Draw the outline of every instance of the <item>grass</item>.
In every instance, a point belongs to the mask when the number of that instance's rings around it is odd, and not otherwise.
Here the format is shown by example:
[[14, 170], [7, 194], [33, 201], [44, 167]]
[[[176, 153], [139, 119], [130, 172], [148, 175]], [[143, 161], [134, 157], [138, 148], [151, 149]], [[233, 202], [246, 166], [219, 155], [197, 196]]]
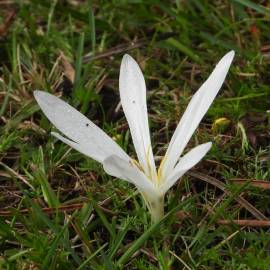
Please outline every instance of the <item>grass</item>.
[[[269, 253], [270, 234], [269, 226], [263, 227], [259, 221], [269, 221], [269, 192], [270, 166], [269, 155], [270, 95], [269, 66], [270, 62], [269, 29], [270, 8], [266, 1], [237, 0], [233, 1], [171, 1], [167, 3], [159, 0], [143, 1], [35, 1], [5, 1], [0, 4], [0, 182], [0, 269], [203, 269], [269, 269], [270, 258]], [[154, 151], [158, 157], [163, 155], [170, 138], [191, 96], [207, 77], [220, 57], [233, 48], [236, 52], [236, 57], [220, 94], [213, 104], [190, 143], [190, 149], [197, 143], [212, 141], [213, 147], [204, 160], [189, 173], [166, 195], [166, 216], [159, 223], [152, 225], [146, 208], [136, 190], [129, 184], [106, 175], [101, 166], [53, 138], [49, 132], [54, 129], [39, 109], [33, 97], [33, 90], [40, 89], [59, 95], [91, 119], [117, 140], [119, 144], [133, 156], [135, 155], [125, 118], [119, 106], [118, 79], [120, 62], [124, 53], [128, 52], [140, 63], [146, 79], [148, 91], [148, 106]], [[232, 220], [257, 221], [256, 226], [238, 225]], [[255, 180], [264, 180], [264, 188], [253, 185]], [[245, 179], [245, 185], [239, 185], [234, 179]], [[223, 225], [221, 220], [229, 221], [230, 225]]]

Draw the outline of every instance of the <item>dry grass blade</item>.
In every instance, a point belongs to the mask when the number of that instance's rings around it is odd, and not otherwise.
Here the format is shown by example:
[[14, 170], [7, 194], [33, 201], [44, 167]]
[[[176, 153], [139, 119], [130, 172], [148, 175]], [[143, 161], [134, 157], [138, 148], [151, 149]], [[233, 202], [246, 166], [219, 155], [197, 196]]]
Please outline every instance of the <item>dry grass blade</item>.
[[[44, 207], [43, 206], [42, 211], [47, 214], [52, 214], [58, 212], [71, 212], [75, 210], [81, 209], [87, 201], [83, 202], [85, 203], [78, 203], [62, 205], [58, 207]], [[111, 215], [117, 215], [117, 213], [108, 209], [102, 206], [106, 205], [106, 204], [108, 200], [105, 200], [98, 203], [98, 206], [102, 211], [107, 213]], [[3, 216], [7, 217], [15, 215], [14, 214], [14, 212], [10, 210], [6, 210], [4, 211], [0, 211], [0, 217]], [[20, 209], [20, 213], [23, 214], [29, 214], [31, 210], [27, 209]]]
[[8, 31], [10, 28], [15, 18], [16, 12], [15, 10], [14, 10], [10, 12], [5, 19], [3, 23], [3, 24], [0, 25], [0, 37], [5, 37], [8, 32]]
[[[194, 171], [190, 171], [186, 173], [186, 174], [192, 177], [197, 178], [203, 181], [215, 186], [220, 189], [227, 195], [229, 196], [233, 194], [226, 188], [225, 184], [213, 177], [200, 173]], [[235, 198], [236, 201], [247, 210], [255, 217], [259, 220], [268, 220], [259, 210], [252, 205], [246, 200], [241, 196], [239, 196]]]
[[270, 220], [217, 220], [216, 222], [221, 225], [230, 225], [235, 224], [240, 226], [251, 227], [270, 227]]
[[65, 55], [61, 50], [60, 52], [60, 58], [61, 56], [60, 60], [63, 66], [64, 71], [63, 69], [65, 75], [70, 81], [70, 82], [74, 83], [75, 77], [75, 71], [72, 65], [69, 61]]
[[[108, 50], [104, 52], [94, 55], [85, 55], [83, 58], [83, 63], [87, 63], [87, 62], [103, 58], [110, 57], [114, 55], [129, 51], [143, 46], [149, 43], [151, 41], [150, 40], [146, 38], [143, 38], [136, 41], [123, 44], [119, 45]], [[167, 39], [176, 35], [175, 34], [174, 32], [170, 32], [168, 33], [163, 33], [157, 36], [156, 40], [159, 41]]]
[[0, 166], [1, 164], [10, 174], [23, 182], [27, 185], [33, 190], [34, 190], [34, 188], [25, 177], [24, 177], [8, 166], [2, 162], [0, 162]]
[[235, 184], [241, 185], [246, 183], [248, 180], [250, 183], [250, 185], [264, 189], [270, 189], [270, 183], [269, 181], [259, 180], [240, 179], [231, 179], [230, 181], [234, 183]]
[[[54, 213], [58, 211], [65, 212], [69, 212], [82, 208], [83, 204], [84, 203], [79, 203], [75, 204], [63, 205], [56, 208], [49, 208], [51, 207], [42, 208], [42, 211], [48, 214], [50, 214]], [[15, 214], [11, 211], [8, 210], [4, 211], [0, 211], [0, 216], [12, 216]], [[29, 214], [29, 209], [21, 209], [20, 212], [22, 214]]]

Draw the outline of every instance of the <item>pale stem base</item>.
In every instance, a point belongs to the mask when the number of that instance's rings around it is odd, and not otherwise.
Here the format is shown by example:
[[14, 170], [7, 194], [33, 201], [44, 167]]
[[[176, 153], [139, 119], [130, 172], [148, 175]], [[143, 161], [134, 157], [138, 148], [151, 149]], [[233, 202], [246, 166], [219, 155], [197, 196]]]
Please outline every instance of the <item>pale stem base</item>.
[[147, 200], [148, 201], [147, 205], [149, 209], [151, 216], [152, 223], [155, 223], [159, 221], [164, 215], [164, 196], [157, 196], [155, 199]]

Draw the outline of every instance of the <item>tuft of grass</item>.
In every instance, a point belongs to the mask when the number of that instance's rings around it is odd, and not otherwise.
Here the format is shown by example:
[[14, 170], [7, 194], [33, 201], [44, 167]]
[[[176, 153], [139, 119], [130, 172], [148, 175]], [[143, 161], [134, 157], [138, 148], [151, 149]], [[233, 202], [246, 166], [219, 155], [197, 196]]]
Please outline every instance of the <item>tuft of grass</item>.
[[[269, 220], [269, 191], [252, 185], [252, 180], [270, 181], [269, 141], [270, 114], [269, 47], [269, 6], [263, 1], [236, 0], [232, 1], [175, 1], [165, 2], [160, 0], [118, 1], [50, 1], [32, 0], [0, 3], [0, 227], [0, 269], [142, 269], [269, 269], [269, 228], [240, 226], [235, 224], [233, 220]], [[118, 81], [120, 61], [124, 53], [129, 53], [140, 63], [145, 76], [148, 90], [147, 94], [152, 141], [158, 162], [164, 153], [173, 131], [193, 94], [209, 75], [219, 58], [230, 49], [236, 50], [236, 57], [222, 90], [204, 119], [190, 143], [190, 147], [202, 142], [213, 141], [213, 147], [205, 159], [180, 181], [168, 194], [166, 200], [166, 216], [159, 223], [152, 225], [144, 204], [133, 187], [127, 183], [108, 176], [96, 162], [71, 149], [51, 136], [50, 131], [54, 129], [42, 113], [33, 98], [33, 90], [38, 89], [47, 91], [59, 96], [74, 106], [112, 136], [130, 155], [135, 157], [134, 149], [130, 145], [131, 137], [122, 111], [119, 105]], [[244, 180], [246, 184], [242, 187], [235, 183], [235, 179]], [[231, 225], [223, 225], [220, 220], [230, 221]]]

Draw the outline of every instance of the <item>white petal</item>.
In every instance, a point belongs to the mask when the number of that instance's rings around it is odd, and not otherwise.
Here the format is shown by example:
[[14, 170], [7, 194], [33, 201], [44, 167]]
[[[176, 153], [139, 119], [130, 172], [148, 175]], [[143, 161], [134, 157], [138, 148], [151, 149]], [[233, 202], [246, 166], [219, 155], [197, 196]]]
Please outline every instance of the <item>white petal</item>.
[[162, 173], [163, 177], [169, 176], [168, 175], [175, 165], [185, 147], [204, 115], [207, 111], [216, 96], [224, 81], [234, 56], [234, 51], [231, 51], [224, 56], [219, 62], [212, 73], [209, 77], [195, 94], [192, 98], [175, 131], [173, 135], [167, 151], [165, 156], [162, 168]]
[[111, 138], [92, 122], [70, 105], [58, 98], [48, 93], [41, 91], [35, 91], [34, 95], [39, 105], [44, 113], [57, 129], [58, 129], [71, 140], [68, 140], [60, 135], [53, 134], [58, 138], [72, 147], [86, 155], [100, 162], [102, 162], [107, 157], [114, 154], [126, 160], [129, 160], [129, 156], [123, 151], [119, 145], [114, 142]]
[[210, 149], [212, 145], [211, 141], [206, 143], [202, 144], [195, 147], [182, 157], [177, 164], [174, 169], [172, 173], [173, 174], [178, 170], [188, 170], [197, 164], [206, 154]]
[[146, 88], [144, 78], [142, 73], [138, 65], [134, 59], [130, 55], [125, 55], [122, 60], [120, 71], [119, 85], [121, 101], [123, 109], [129, 125], [134, 145], [139, 161], [145, 172], [149, 177], [154, 178], [156, 177], [156, 170], [152, 150], [149, 132], [148, 118], [146, 102]]
[[190, 169], [198, 163], [206, 154], [210, 149], [213, 143], [209, 142], [208, 143], [202, 144], [198, 146], [197, 146], [191, 150], [179, 160], [178, 164], [175, 167], [172, 172], [165, 181], [163, 185], [161, 185], [160, 190], [161, 188], [161, 192], [166, 193], [184, 173]]
[[142, 172], [130, 161], [128, 162], [118, 157], [119, 156], [112, 155], [104, 160], [103, 165], [104, 170], [110, 175], [127, 181], [134, 184], [135, 185], [139, 188], [139, 190], [152, 197], [157, 193], [156, 189], [153, 183]]
[[86, 146], [79, 143], [74, 142], [64, 137], [58, 133], [55, 132], [51, 132], [52, 135], [63, 142], [71, 147], [76, 150], [83, 154], [92, 158], [101, 163], [103, 162], [104, 158], [103, 158], [105, 154], [104, 153], [104, 152], [99, 149], [98, 149], [93, 145], [88, 145]]

